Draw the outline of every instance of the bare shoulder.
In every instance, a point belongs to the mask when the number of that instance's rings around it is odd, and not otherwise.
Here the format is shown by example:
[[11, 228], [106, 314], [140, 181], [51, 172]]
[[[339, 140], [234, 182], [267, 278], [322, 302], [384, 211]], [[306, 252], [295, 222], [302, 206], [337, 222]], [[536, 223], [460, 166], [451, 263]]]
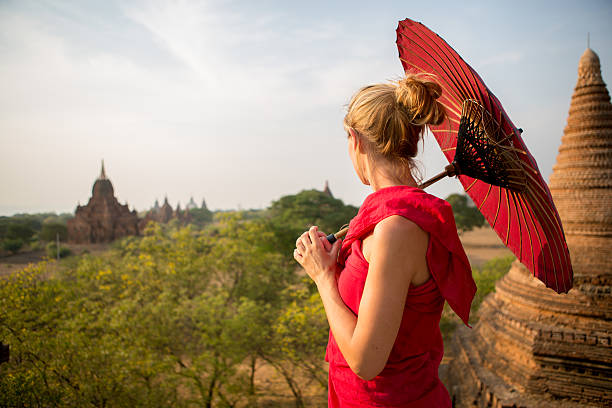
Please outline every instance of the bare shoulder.
[[392, 232], [396, 233], [404, 231], [404, 232], [413, 233], [419, 231], [425, 233], [417, 224], [409, 219], [399, 215], [392, 215], [385, 218], [376, 224], [375, 230], [387, 232], [387, 233]]
[[400, 252], [406, 254], [418, 255], [426, 252], [429, 238], [428, 234], [415, 223], [408, 219], [399, 215], [392, 215], [377, 223], [372, 234], [368, 238], [364, 240], [363, 251], [365, 257], [369, 261], [371, 252], [374, 247], [379, 249], [383, 248], [387, 251], [394, 253]]
[[378, 239], [387, 240], [400, 241], [409, 245], [410, 246], [418, 245], [421, 240], [427, 244], [428, 234], [415, 223], [408, 219], [399, 215], [393, 215], [384, 219], [377, 224], [373, 232], [373, 236], [377, 241]]

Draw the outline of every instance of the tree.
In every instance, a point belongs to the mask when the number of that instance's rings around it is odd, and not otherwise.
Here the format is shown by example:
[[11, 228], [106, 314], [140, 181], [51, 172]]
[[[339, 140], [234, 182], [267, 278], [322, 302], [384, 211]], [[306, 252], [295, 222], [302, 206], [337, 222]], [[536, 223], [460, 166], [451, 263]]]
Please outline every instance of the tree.
[[26, 224], [18, 223], [13, 223], [8, 226], [6, 234], [6, 238], [16, 239], [20, 239], [24, 241], [27, 241], [34, 235], [35, 231], [33, 228]]
[[191, 223], [201, 227], [212, 222], [213, 218], [213, 213], [206, 208], [194, 208], [189, 210], [189, 215], [191, 218]]
[[274, 202], [268, 210], [267, 216], [270, 226], [275, 233], [279, 250], [284, 254], [291, 254], [298, 236], [313, 225], [317, 225], [321, 231], [329, 234], [335, 232], [343, 225], [348, 223], [356, 214], [358, 209], [351, 205], [345, 205], [341, 200], [334, 198], [327, 194], [316, 190], [305, 190], [297, 194], [285, 196]]
[[460, 234], [462, 233], [484, 225], [485, 221], [484, 217], [476, 207], [472, 203], [468, 196], [464, 194], [452, 194], [445, 198], [446, 200], [452, 207], [457, 228]]
[[55, 241], [58, 233], [61, 241], [65, 241], [67, 238], [67, 226], [64, 224], [56, 222], [47, 222], [43, 224], [43, 225], [41, 230], [39, 234], [39, 239], [46, 241]]

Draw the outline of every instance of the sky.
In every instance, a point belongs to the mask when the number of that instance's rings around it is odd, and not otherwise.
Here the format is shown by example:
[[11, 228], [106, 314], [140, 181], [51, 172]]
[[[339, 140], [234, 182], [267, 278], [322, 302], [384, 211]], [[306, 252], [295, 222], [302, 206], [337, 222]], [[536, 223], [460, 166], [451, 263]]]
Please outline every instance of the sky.
[[[168, 1], [150, 0], [60, 1], [0, 0], [0, 215], [41, 212], [74, 212], [77, 203], [86, 204], [103, 159], [118, 200], [141, 212], [166, 196], [172, 206], [205, 199], [210, 209], [264, 208], [279, 197], [308, 189], [322, 189], [327, 179], [333, 195], [358, 207], [372, 189], [359, 183], [350, 161], [342, 122], [350, 96], [364, 85], [398, 79], [403, 74], [395, 42], [397, 23], [407, 17], [421, 22], [444, 38], [480, 75], [500, 101], [516, 126], [524, 129], [523, 138], [547, 182], [555, 162], [577, 76], [577, 65], [590, 37], [590, 46], [600, 57], [604, 82], [612, 80], [612, 1], [336, 1]], [[431, 134], [426, 134], [419, 160], [424, 177], [438, 173], [447, 164]], [[426, 190], [442, 198], [463, 189], [457, 179], [446, 179]]]

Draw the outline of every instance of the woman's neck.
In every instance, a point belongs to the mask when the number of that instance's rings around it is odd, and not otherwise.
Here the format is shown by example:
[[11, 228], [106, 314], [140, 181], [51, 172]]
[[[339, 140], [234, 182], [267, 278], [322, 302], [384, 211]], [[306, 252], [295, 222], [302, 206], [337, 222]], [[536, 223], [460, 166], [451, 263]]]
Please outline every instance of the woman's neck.
[[400, 175], [397, 167], [390, 163], [386, 163], [382, 162], [378, 163], [370, 163], [368, 159], [366, 162], [366, 168], [367, 180], [374, 191], [377, 191], [383, 188], [392, 186], [405, 185], [415, 187], [419, 187], [409, 171], [407, 171]]

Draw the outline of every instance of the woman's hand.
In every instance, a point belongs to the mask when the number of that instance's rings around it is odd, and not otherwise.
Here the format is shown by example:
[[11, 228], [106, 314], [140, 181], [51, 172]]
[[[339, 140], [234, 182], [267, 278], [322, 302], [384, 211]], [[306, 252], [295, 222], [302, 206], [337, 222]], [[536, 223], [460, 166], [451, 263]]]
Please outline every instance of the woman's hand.
[[299, 237], [296, 242], [296, 248], [294, 251], [294, 257], [299, 264], [305, 269], [307, 273], [317, 286], [325, 282], [330, 282], [332, 278], [335, 283], [335, 277], [337, 258], [341, 245], [340, 239], [332, 245], [328, 242], [324, 233], [318, 231], [318, 227], [313, 226]]

